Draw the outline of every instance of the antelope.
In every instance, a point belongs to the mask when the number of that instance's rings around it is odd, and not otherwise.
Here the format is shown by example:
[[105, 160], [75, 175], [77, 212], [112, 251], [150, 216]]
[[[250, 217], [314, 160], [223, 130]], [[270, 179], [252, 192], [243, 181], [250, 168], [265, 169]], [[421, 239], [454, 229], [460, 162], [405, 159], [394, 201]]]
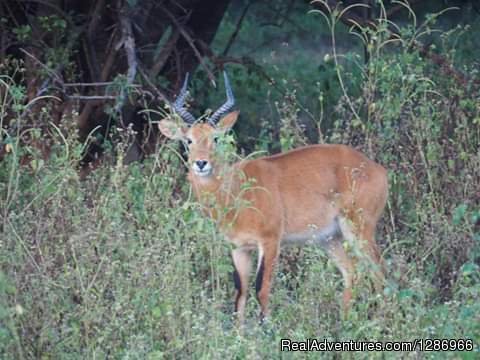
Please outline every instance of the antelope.
[[[235, 101], [228, 77], [224, 71], [224, 78], [227, 101], [203, 121], [195, 118], [185, 107], [188, 83], [188, 73], [172, 108], [184, 121], [180, 124], [168, 118], [160, 121], [158, 125], [161, 133], [170, 139], [184, 141], [188, 154], [188, 179], [198, 200], [218, 225], [227, 238], [235, 247], [231, 254], [234, 266], [235, 308], [239, 325], [243, 324], [253, 249], [258, 249], [258, 260], [256, 270], [256, 294], [261, 310], [261, 320], [270, 314], [268, 308], [274, 270], [282, 244], [320, 245], [341, 272], [344, 284], [343, 297], [343, 309], [346, 313], [350, 307], [358, 260], [363, 257], [369, 261], [377, 291], [381, 290], [384, 278], [383, 263], [375, 238], [375, 229], [384, 209], [388, 193], [387, 172], [384, 168], [353, 148], [345, 145], [321, 144], [306, 146], [275, 155], [240, 161], [232, 164], [225, 162], [216, 147], [216, 139], [222, 136], [232, 128], [238, 119], [239, 111], [232, 111]], [[352, 244], [357, 250], [356, 254], [348, 253], [345, 244]], [[248, 206], [232, 207], [239, 198]], [[222, 215], [220, 209], [226, 209]]]

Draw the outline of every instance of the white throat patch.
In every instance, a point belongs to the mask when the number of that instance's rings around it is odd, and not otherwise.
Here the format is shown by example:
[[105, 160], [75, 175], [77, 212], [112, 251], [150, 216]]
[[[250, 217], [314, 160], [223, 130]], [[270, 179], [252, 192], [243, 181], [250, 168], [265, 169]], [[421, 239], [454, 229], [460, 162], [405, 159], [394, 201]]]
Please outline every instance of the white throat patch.
[[211, 175], [213, 169], [210, 163], [208, 163], [201, 169], [198, 167], [196, 163], [194, 163], [192, 167], [193, 172], [198, 176], [205, 177]]

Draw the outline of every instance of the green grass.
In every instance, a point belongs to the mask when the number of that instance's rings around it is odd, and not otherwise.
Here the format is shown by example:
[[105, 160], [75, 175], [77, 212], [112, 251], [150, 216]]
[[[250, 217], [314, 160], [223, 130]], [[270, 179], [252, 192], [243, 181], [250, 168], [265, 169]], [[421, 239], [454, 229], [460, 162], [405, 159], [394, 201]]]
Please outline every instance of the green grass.
[[[0, 333], [0, 352], [7, 358], [155, 358], [231, 358], [279, 356], [280, 338], [303, 340], [309, 338], [336, 340], [412, 340], [418, 338], [470, 338], [478, 345], [480, 340], [480, 273], [477, 265], [469, 263], [458, 269], [447, 295], [436, 284], [439, 263], [434, 256], [423, 259], [412, 251], [424, 250], [425, 241], [415, 233], [456, 231], [447, 224], [437, 224], [439, 228], [418, 224], [415, 229], [397, 235], [380, 233], [389, 267], [388, 284], [383, 295], [374, 296], [358, 288], [356, 304], [346, 320], [340, 318], [341, 277], [319, 249], [307, 248], [281, 258], [272, 299], [272, 317], [266, 325], [260, 327], [257, 322], [258, 307], [253, 295], [248, 304], [247, 327], [243, 335], [236, 330], [232, 317], [234, 288], [231, 279], [232, 266], [229, 257], [229, 246], [200, 213], [188, 190], [180, 162], [169, 148], [162, 147], [156, 155], [141, 165], [117, 166], [99, 169], [84, 181], [80, 181], [76, 172], [61, 156], [48, 162], [37, 172], [22, 166], [14, 170], [19, 190], [8, 204], [2, 203], [2, 217], [1, 249], [0, 313], [2, 325]], [[382, 353], [357, 354], [351, 357], [382, 358]], [[450, 353], [454, 357], [474, 359], [473, 353]], [[388, 356], [401, 357], [407, 354], [389, 352]], [[426, 202], [417, 204], [420, 210], [430, 205]], [[431, 353], [432, 358], [443, 358], [444, 354]]]

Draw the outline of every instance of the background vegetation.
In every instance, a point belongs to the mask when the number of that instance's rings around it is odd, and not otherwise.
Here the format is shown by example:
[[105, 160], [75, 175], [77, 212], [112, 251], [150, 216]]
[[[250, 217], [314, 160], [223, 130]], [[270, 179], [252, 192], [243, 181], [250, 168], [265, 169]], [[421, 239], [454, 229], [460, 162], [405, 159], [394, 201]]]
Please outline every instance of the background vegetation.
[[[280, 338], [304, 339], [405, 341], [420, 338], [469, 338], [475, 342], [475, 352], [425, 353], [321, 354], [325, 357], [387, 357], [478, 358], [480, 339], [480, 81], [478, 57], [480, 16], [475, 1], [413, 1], [409, 3], [366, 1], [335, 2], [226, 1], [206, 29], [198, 24], [208, 5], [193, 1], [61, 2], [2, 1], [1, 8], [0, 119], [1, 137], [0, 166], [0, 354], [1, 358], [244, 358], [280, 357]], [[257, 305], [253, 297], [248, 301], [248, 327], [243, 335], [234, 328], [230, 248], [208, 219], [203, 218], [186, 182], [184, 160], [179, 146], [161, 139], [152, 124], [166, 113], [165, 103], [178, 88], [185, 71], [194, 71], [191, 104], [196, 115], [223, 102], [223, 90], [212, 87], [212, 80], [224, 65], [228, 69], [242, 114], [235, 131], [240, 153], [281, 151], [310, 143], [325, 142], [351, 144], [389, 169], [390, 198], [377, 236], [389, 269], [385, 293], [378, 296], [357, 288], [355, 306], [347, 320], [339, 317], [341, 277], [320, 249], [306, 248], [283, 254], [276, 278], [270, 322], [263, 326], [256, 324]], [[356, 3], [370, 7], [345, 7]], [[296, 354], [316, 358], [319, 354]]]

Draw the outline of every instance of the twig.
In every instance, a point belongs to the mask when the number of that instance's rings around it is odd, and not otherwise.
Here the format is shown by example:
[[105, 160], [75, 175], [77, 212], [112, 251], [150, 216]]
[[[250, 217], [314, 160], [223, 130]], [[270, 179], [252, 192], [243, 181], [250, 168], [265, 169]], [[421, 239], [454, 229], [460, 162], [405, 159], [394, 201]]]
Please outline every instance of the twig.
[[241, 15], [237, 22], [236, 26], [234, 31], [230, 37], [225, 48], [222, 53], [222, 56], [226, 56], [228, 53], [231, 47], [236, 39], [241, 28], [245, 17], [250, 7], [253, 3], [253, 0], [250, 0], [243, 10]]
[[59, 75], [53, 70], [48, 67], [48, 66], [44, 64], [39, 60], [32, 54], [22, 48], [19, 49], [19, 50], [32, 59], [32, 60], [43, 68], [55, 78], [56, 78], [57, 81], [62, 82], [64, 82], [63, 81]]
[[34, 0], [36, 1], [31, 1], [42, 5], [46, 7], [48, 7], [58, 13], [62, 18], [68, 22], [71, 27], [73, 24], [70, 19], [66, 12], [62, 10], [59, 6], [55, 5], [55, 2], [46, 0]]
[[281, 88], [273, 78], [269, 76], [262, 66], [258, 64], [251, 58], [247, 56], [244, 56], [240, 58], [228, 56], [217, 56], [210, 48], [206, 43], [200, 40], [199, 44], [202, 48], [202, 50], [210, 60], [215, 66], [215, 68], [223, 69], [225, 65], [229, 63], [241, 65], [254, 71], [266, 80], [277, 91], [284, 96], [286, 92]]
[[187, 42], [192, 49], [195, 55], [198, 59], [200, 64], [206, 72], [209, 79], [215, 87], [216, 86], [215, 79], [214, 75], [205, 63], [203, 57], [195, 45], [194, 41], [185, 28], [176, 18], [169, 10], [162, 6], [162, 10], [177, 28], [182, 36]]
[[[128, 87], [132, 85], [136, 75], [137, 71], [137, 62], [135, 46], [135, 40], [133, 35], [132, 26], [132, 22], [126, 10], [127, 4], [119, 11], [119, 19], [121, 27], [122, 39], [117, 48], [124, 47], [127, 57], [128, 69], [126, 79], [127, 77], [126, 85]], [[124, 104], [126, 96], [126, 91], [125, 87], [122, 87], [121, 92], [119, 96], [118, 101], [114, 109], [118, 114], [120, 111]]]
[[[1, 23], [0, 24], [0, 29], [1, 33], [0, 38], [0, 63], [4, 63], [3, 62], [5, 58], [5, 54], [7, 47], [7, 32], [5, 31], [3, 22]], [[4, 14], [3, 5], [0, 5], [0, 18], [4, 18]]]
[[109, 77], [110, 73], [115, 62], [116, 56], [118, 49], [114, 44], [118, 37], [118, 31], [116, 26], [110, 37], [108, 44], [106, 48], [107, 49], [105, 57], [104, 65], [101, 72], [100, 81], [106, 81]]
[[84, 95], [67, 95], [68, 98], [74, 100], [87, 100], [85, 101], [92, 100], [113, 100], [117, 99], [117, 97], [112, 95], [90, 95], [92, 96]]
[[201, 44], [203, 49], [209, 58], [212, 63], [214, 63], [216, 68], [223, 69], [225, 64], [232, 63], [241, 65], [254, 70], [261, 76], [267, 80], [274, 88], [282, 94], [286, 94], [277, 84], [274, 79], [269, 76], [265, 70], [250, 57], [246, 56], [239, 58], [229, 56], [225, 57], [221, 56], [216, 56], [214, 52], [208, 47], [208, 45], [202, 42]]
[[83, 45], [86, 63], [87, 66], [89, 71], [90, 79], [97, 79], [99, 76], [99, 67], [98, 62], [94, 48], [93, 48], [91, 39], [87, 37], [83, 39], [82, 43]]
[[178, 28], [173, 29], [169, 39], [158, 56], [153, 65], [150, 71], [151, 76], [157, 76], [167, 61], [171, 54], [177, 42], [180, 35]]
[[290, 0], [290, 1], [285, 10], [284, 16], [283, 17], [279, 24], [279, 26], [283, 26], [285, 22], [289, 20], [289, 15], [291, 12], [294, 6], [295, 2], [295, 0]]
[[89, 70], [91, 79], [98, 79], [100, 75], [100, 69], [99, 62], [97, 58], [97, 54], [95, 50], [93, 45], [97, 29], [101, 19], [102, 13], [104, 9], [105, 5], [105, 0], [97, 1], [93, 10], [90, 16], [91, 20], [88, 25], [84, 41], [84, 45], [87, 63]]
[[[407, 10], [406, 9], [405, 5], [401, 4], [396, 4], [398, 5], [395, 5], [390, 8], [389, 9], [386, 14], [387, 16], [387, 18], [389, 18], [393, 15], [399, 11], [403, 10]], [[409, 0], [408, 2], [408, 6], [412, 7], [420, 2], [424, 1], [422, 0]]]
[[169, 101], [167, 97], [163, 92], [158, 89], [150, 79], [146, 72], [145, 72], [141, 66], [138, 67], [138, 68], [140, 75], [144, 78], [147, 83], [157, 95], [158, 98], [163, 101], [167, 103], [169, 103]]
[[479, 14], [480, 14], [480, 8], [478, 8], [475, 2], [476, 1], [472, 1], [471, 5], [475, 12]]
[[[99, 87], [108, 86], [113, 84], [116, 82], [110, 81], [108, 82], [88, 82], [68, 83], [63, 83], [63, 86], [66, 87]], [[135, 84], [130, 85], [133, 87], [139, 87], [142, 85]]]
[[279, 10], [275, 12], [274, 16], [270, 16], [274, 20], [270, 21], [261, 23], [260, 26], [264, 27], [267, 26], [271, 26], [280, 28], [287, 22], [293, 25], [297, 28], [303, 30], [300, 26], [290, 19], [289, 18], [289, 14], [290, 14], [295, 2], [295, 0], [290, 0], [290, 1], [282, 15], [282, 9]]
[[[117, 37], [118, 30], [114, 29], [110, 37], [107, 47], [106, 46], [107, 52], [105, 58], [104, 64], [102, 69], [100, 78], [101, 82], [105, 82], [108, 78], [114, 63], [117, 52], [116, 48], [113, 44]], [[81, 137], [87, 137], [91, 129], [87, 126], [89, 117], [96, 107], [101, 105], [103, 101], [88, 101], [81, 112], [77, 118], [77, 125], [80, 130]]]
[[91, 20], [88, 27], [87, 34], [89, 38], [93, 38], [96, 32], [99, 22], [100, 24], [101, 16], [101, 10], [103, 10], [105, 4], [105, 0], [98, 0], [93, 11], [93, 13], [91, 17]]

